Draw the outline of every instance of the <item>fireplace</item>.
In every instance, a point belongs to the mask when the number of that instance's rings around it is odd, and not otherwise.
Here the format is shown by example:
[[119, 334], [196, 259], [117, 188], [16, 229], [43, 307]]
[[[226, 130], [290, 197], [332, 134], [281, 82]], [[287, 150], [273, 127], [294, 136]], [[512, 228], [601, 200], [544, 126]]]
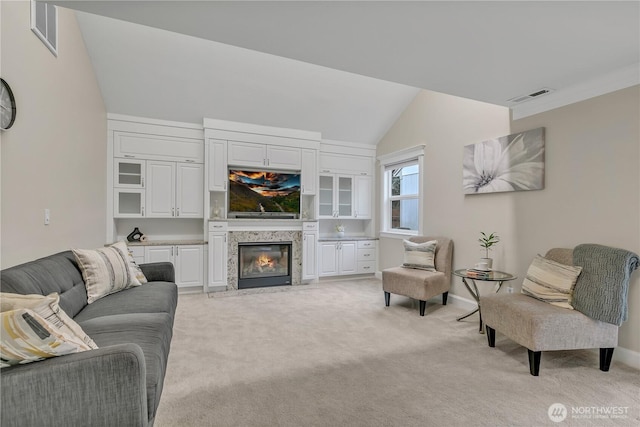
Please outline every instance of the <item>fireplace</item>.
[[291, 242], [268, 242], [264, 243], [248, 242], [238, 243], [238, 289], [286, 285], [291, 285], [291, 251], [292, 246]]

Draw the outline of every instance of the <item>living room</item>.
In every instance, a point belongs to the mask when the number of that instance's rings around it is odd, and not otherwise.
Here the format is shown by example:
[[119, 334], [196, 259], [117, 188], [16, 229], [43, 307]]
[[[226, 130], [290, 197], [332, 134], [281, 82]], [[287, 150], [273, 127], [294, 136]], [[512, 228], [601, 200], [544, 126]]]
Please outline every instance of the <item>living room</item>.
[[[640, 252], [640, 157], [638, 52], [619, 62], [615, 72], [594, 74], [591, 82], [572, 82], [571, 76], [564, 76], [568, 94], [564, 102], [519, 118], [507, 107], [440, 93], [427, 88], [406, 90], [395, 102], [401, 106], [394, 118], [372, 132], [377, 157], [425, 144], [424, 177], [423, 235], [448, 235], [455, 243], [454, 268], [467, 268], [482, 255], [476, 242], [480, 231], [495, 231], [502, 237], [492, 254], [497, 268], [523, 278], [533, 257], [555, 247], [573, 247], [587, 241]], [[107, 113], [129, 114], [107, 109], [109, 94], [102, 93], [98, 76], [74, 11], [59, 7], [58, 16], [59, 55], [55, 58], [30, 30], [30, 7], [28, 2], [2, 2], [0, 11], [2, 22], [2, 76], [14, 90], [19, 111], [14, 127], [2, 133], [2, 269], [71, 248], [96, 248], [104, 245], [108, 220], [107, 149]], [[462, 148], [467, 145], [544, 126], [545, 130], [545, 188], [541, 190], [466, 196], [461, 189]], [[634, 273], [629, 291], [629, 320], [619, 329], [619, 344], [613, 360], [640, 369], [640, 302], [639, 275]], [[374, 226], [378, 244], [378, 271], [402, 264], [402, 239], [380, 235], [380, 217]], [[461, 304], [470, 297], [461, 282], [453, 279], [450, 295]], [[45, 207], [51, 210], [51, 225], [43, 225], [42, 214]], [[142, 117], [169, 120], [150, 113]], [[310, 130], [305, 123], [290, 127]], [[180, 85], [186, 85], [188, 78], [178, 79]], [[208, 118], [233, 120], [230, 116]], [[423, 320], [416, 316], [406, 322]], [[278, 127], [281, 123], [261, 123]], [[638, 32], [637, 18], [633, 31]], [[375, 188], [380, 189], [379, 176]]]

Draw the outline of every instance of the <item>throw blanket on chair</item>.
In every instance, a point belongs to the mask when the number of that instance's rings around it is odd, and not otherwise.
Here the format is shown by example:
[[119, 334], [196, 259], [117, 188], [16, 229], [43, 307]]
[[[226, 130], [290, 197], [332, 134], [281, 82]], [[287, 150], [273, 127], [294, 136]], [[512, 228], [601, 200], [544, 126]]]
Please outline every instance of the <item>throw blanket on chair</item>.
[[575, 309], [594, 319], [620, 326], [627, 318], [627, 299], [631, 273], [638, 267], [640, 261], [638, 255], [630, 251], [594, 244], [580, 244], [573, 251], [573, 264], [582, 267], [582, 272], [578, 278], [573, 294], [572, 305]]

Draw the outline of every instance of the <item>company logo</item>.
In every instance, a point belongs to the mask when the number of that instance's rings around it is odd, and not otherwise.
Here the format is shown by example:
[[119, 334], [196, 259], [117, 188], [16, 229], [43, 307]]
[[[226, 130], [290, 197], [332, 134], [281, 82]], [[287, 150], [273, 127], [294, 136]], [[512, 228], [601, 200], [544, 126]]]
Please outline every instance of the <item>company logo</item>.
[[551, 421], [558, 423], [563, 421], [567, 418], [568, 412], [567, 408], [563, 404], [559, 403], [553, 403], [548, 409], [548, 415]]
[[572, 419], [627, 419], [629, 415], [628, 411], [629, 407], [617, 406], [604, 406], [600, 407], [592, 406], [572, 406], [570, 412], [566, 406], [560, 403], [553, 403], [548, 409], [548, 415], [550, 420], [556, 423], [559, 423], [570, 417]]

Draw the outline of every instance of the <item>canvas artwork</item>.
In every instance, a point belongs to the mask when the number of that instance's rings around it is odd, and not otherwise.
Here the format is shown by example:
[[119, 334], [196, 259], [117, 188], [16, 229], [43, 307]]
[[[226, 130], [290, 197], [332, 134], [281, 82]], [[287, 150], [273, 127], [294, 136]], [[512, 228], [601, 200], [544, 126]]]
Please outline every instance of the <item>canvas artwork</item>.
[[491, 193], [498, 192], [534, 190], [544, 189], [544, 165], [545, 155], [544, 128], [539, 128], [465, 146], [463, 158], [463, 186], [465, 194]]

